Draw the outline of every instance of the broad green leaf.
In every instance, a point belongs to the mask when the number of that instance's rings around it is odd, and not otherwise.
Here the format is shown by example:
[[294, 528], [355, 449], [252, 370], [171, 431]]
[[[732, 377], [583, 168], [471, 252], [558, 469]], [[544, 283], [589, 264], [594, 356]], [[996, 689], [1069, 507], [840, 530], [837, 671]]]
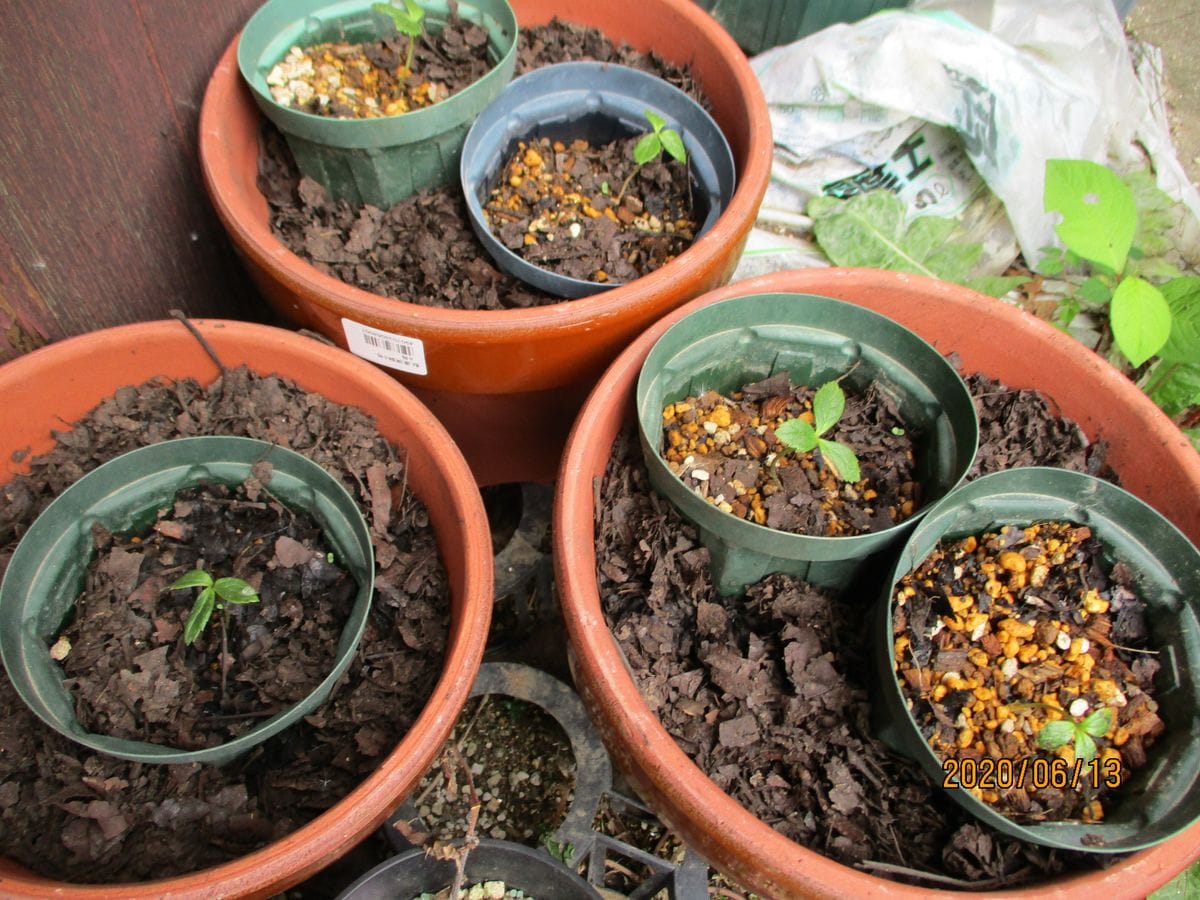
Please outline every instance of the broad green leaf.
[[655, 133], [660, 132], [666, 124], [666, 121], [660, 116], [650, 109], [644, 110], [644, 116], [650, 124]]
[[1170, 336], [1165, 344], [1158, 353], [1163, 359], [1183, 363], [1200, 364], [1200, 277], [1192, 276], [1169, 281], [1160, 288], [1170, 310], [1171, 316]]
[[852, 449], [844, 444], [819, 438], [818, 445], [825, 462], [833, 471], [835, 475], [843, 481], [853, 483], [862, 479], [858, 460]]
[[1159, 381], [1157, 370], [1152, 377], [1151, 384], [1152, 388], [1151, 399], [1168, 415], [1175, 416], [1195, 405], [1200, 405], [1200, 364], [1181, 364], [1172, 362], [1158, 364], [1166, 367], [1163, 380]]
[[986, 276], [978, 278], [969, 278], [965, 280], [964, 285], [983, 294], [994, 297], [1001, 297], [1030, 280], [1022, 276]]
[[1039, 731], [1037, 737], [1038, 746], [1044, 749], [1053, 750], [1065, 744], [1075, 736], [1075, 730], [1074, 723], [1066, 720], [1056, 720], [1045, 723]]
[[1149, 895], [1148, 900], [1194, 900], [1200, 896], [1200, 862], [1196, 862], [1173, 880], [1169, 882], [1161, 888]]
[[1060, 160], [1047, 160], [1045, 176], [1044, 205], [1045, 211], [1061, 213], [1062, 221], [1054, 228], [1069, 250], [1112, 273], [1120, 273], [1124, 268], [1137, 225], [1137, 215], [1133, 192], [1118, 176], [1105, 166], [1085, 160]]
[[639, 165], [644, 165], [659, 156], [662, 148], [661, 142], [657, 133], [651, 133], [643, 136], [637, 143], [634, 148], [633, 154], [635, 162]]
[[214, 590], [225, 602], [235, 604], [244, 604], [260, 602], [255, 589], [242, 579], [227, 577], [215, 581]]
[[1077, 292], [1082, 299], [1093, 305], [1100, 306], [1108, 304], [1112, 300], [1113, 290], [1100, 276], [1091, 276], [1081, 283]]
[[1110, 708], [1102, 708], [1091, 712], [1080, 724], [1082, 730], [1093, 737], [1103, 737], [1112, 726], [1114, 715], [1114, 710]]
[[1157, 186], [1155, 176], [1147, 168], [1123, 175], [1123, 180], [1132, 191], [1137, 215], [1137, 225], [1133, 240], [1133, 247], [1141, 251], [1143, 257], [1149, 260], [1168, 254], [1175, 248], [1171, 233], [1174, 223], [1176, 202]]
[[811, 424], [802, 419], [794, 418], [786, 421], [775, 429], [775, 435], [784, 445], [797, 452], [809, 452], [817, 446], [818, 438], [816, 431]]
[[173, 590], [184, 589], [194, 587], [203, 587], [207, 588], [213, 584], [213, 579], [209, 573], [201, 569], [198, 569], [187, 572], [168, 587], [167, 590]]
[[672, 157], [681, 163], [687, 163], [687, 152], [681, 137], [674, 129], [663, 129], [659, 135], [663, 146]]
[[214, 609], [216, 596], [215, 590], [207, 587], [197, 598], [185, 624], [184, 635], [185, 644], [191, 645], [208, 624]]
[[921, 217], [907, 223], [905, 204], [888, 190], [877, 190], [842, 201], [818, 197], [808, 204], [808, 213], [813, 219], [814, 235], [824, 253], [835, 265], [894, 269], [960, 282], [968, 276], [981, 251], [980, 245], [957, 243], [952, 238], [958, 224], [953, 220], [930, 216]]
[[1109, 311], [1109, 317], [1114, 339], [1119, 349], [1135, 368], [1140, 366], [1164, 346], [1170, 334], [1172, 325], [1171, 311], [1161, 291], [1140, 278], [1124, 278], [1114, 292]]
[[1082, 730], [1078, 730], [1075, 735], [1074, 749], [1076, 759], [1085, 761], [1091, 759], [1096, 756], [1097, 751], [1097, 747], [1093, 738]]
[[845, 403], [845, 395], [839, 384], [835, 381], [830, 381], [821, 386], [815, 393], [812, 400], [812, 407], [814, 418], [814, 427], [818, 435], [825, 433], [840, 419], [844, 411]]

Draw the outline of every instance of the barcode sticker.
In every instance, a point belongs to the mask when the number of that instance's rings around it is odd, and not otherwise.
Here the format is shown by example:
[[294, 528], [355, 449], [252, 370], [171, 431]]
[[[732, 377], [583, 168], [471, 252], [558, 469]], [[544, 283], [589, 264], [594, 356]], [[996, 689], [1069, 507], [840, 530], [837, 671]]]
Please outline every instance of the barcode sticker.
[[363, 358], [387, 367], [412, 374], [428, 375], [425, 358], [423, 342], [419, 339], [395, 334], [366, 326], [347, 318], [341, 319], [350, 352]]

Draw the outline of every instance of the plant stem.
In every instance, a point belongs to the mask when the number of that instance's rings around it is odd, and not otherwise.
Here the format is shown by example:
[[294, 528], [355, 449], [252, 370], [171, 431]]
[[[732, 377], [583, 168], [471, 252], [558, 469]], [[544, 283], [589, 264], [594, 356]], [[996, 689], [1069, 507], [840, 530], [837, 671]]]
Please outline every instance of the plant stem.
[[620, 206], [624, 194], [633, 179], [642, 168], [642, 164], [637, 164], [633, 170], [623, 182], [619, 191], [614, 199], [615, 205]]
[[228, 658], [228, 610], [227, 606], [223, 606], [222, 611], [222, 625], [221, 629], [222, 633], [221, 650], [221, 693], [220, 704], [223, 708], [225, 697], [228, 671], [229, 667]]
[[413, 59], [416, 36], [410, 34], [407, 49], [405, 67], [409, 74], [412, 74]]
[[1143, 392], [1147, 395], [1151, 395], [1166, 381], [1173, 375], [1180, 365], [1179, 363], [1165, 364], [1161, 362], [1147, 372], [1144, 380], [1149, 379], [1152, 374], [1155, 377], [1142, 387]]

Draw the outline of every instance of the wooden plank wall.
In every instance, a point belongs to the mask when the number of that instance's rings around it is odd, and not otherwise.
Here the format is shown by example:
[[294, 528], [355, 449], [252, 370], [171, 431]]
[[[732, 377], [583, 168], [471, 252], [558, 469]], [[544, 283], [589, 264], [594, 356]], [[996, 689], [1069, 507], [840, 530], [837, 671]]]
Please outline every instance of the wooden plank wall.
[[221, 53], [261, 0], [5, 0], [0, 22], [0, 362], [57, 339], [111, 325], [164, 317], [173, 306], [194, 315], [263, 320], [270, 316], [241, 269], [207, 199], [197, 161], [198, 112], [208, 78]]

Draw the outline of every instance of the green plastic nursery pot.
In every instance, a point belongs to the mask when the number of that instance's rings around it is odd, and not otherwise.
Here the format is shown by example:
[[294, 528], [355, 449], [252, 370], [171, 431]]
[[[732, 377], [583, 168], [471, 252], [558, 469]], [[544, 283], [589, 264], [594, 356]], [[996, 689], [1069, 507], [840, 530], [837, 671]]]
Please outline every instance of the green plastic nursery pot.
[[[273, 98], [265, 81], [271, 69], [294, 46], [306, 46], [329, 41], [363, 42], [391, 33], [384, 17], [371, 11], [372, 0], [269, 0], [248, 20], [238, 43], [238, 65], [261, 110], [284, 134], [301, 171], [323, 185], [334, 198], [386, 208], [417, 191], [453, 183], [467, 130], [477, 115], [492, 102], [512, 77], [516, 59], [517, 18], [507, 0], [464, 0], [458, 4], [459, 15], [486, 28], [494, 67], [475, 83], [439, 103], [398, 115], [366, 119], [327, 118], [278, 104]], [[437, 31], [449, 18], [449, 0], [424, 0], [427, 27]]]
[[[57, 732], [87, 747], [117, 757], [146, 763], [203, 763], [223, 765], [291, 725], [320, 705], [351, 662], [369, 614], [373, 583], [374, 559], [369, 530], [355, 502], [336, 479], [314, 462], [284, 447], [243, 437], [217, 436], [176, 439], [137, 449], [101, 465], [67, 488], [35, 521], [16, 548], [0, 589], [0, 654], [15, 689], [32, 711]], [[246, 480], [255, 464], [266, 461], [274, 470], [268, 487], [272, 495], [318, 520], [340, 563], [351, 572], [359, 587], [329, 674], [304, 699], [223, 745], [187, 750], [89, 732], [76, 719], [74, 699], [64, 685], [62, 668], [50, 657], [49, 647], [73, 611], [94, 551], [92, 527], [99, 524], [112, 533], [141, 533], [153, 524], [156, 511], [171, 504], [176, 493], [204, 482], [234, 485]]]
[[723, 595], [736, 594], [771, 572], [784, 572], [830, 588], [846, 588], [871, 556], [893, 545], [921, 515], [920, 509], [905, 521], [879, 532], [833, 537], [794, 534], [775, 530], [721, 511], [688, 488], [668, 467], [661, 454], [661, 416], [664, 405], [711, 389], [723, 394], [786, 370], [795, 383], [815, 386], [840, 377], [850, 391], [862, 391], [873, 382], [897, 402], [903, 421], [917, 434], [916, 471], [926, 507], [956, 487], [973, 463], [978, 439], [978, 424], [972, 398], [954, 368], [930, 345], [886, 316], [831, 298], [805, 294], [778, 293], [743, 296], [697, 309], [666, 331], [647, 355], [637, 382], [637, 410], [641, 445], [653, 486], [696, 526], [709, 553], [714, 584]]
[[741, 47], [751, 54], [800, 39], [834, 24], [855, 22], [881, 10], [907, 6], [906, 0], [695, 0], [698, 4], [716, 18], [729, 32]]
[[[1148, 751], [1150, 762], [1115, 791], [1102, 823], [1066, 822], [1018, 823], [1000, 814], [961, 787], [947, 789], [954, 800], [992, 827], [1018, 838], [1049, 846], [1102, 854], [1141, 850], [1177, 835], [1200, 818], [1200, 553], [1174, 525], [1132, 494], [1091, 476], [1059, 469], [1030, 468], [998, 472], [958, 488], [929, 511], [905, 544], [887, 585], [891, 586], [920, 565], [941, 540], [976, 535], [1009, 524], [1025, 526], [1039, 521], [1068, 521], [1089, 527], [1104, 547], [1108, 564], [1121, 560], [1133, 570], [1136, 591], [1145, 602], [1151, 646], [1158, 649], [1157, 702], [1167, 730]], [[879, 737], [916, 760], [938, 785], [946, 776], [940, 760], [922, 737], [894, 675], [896, 663], [892, 638], [892, 591], [890, 586], [876, 607], [876, 656], [881, 685]]]

